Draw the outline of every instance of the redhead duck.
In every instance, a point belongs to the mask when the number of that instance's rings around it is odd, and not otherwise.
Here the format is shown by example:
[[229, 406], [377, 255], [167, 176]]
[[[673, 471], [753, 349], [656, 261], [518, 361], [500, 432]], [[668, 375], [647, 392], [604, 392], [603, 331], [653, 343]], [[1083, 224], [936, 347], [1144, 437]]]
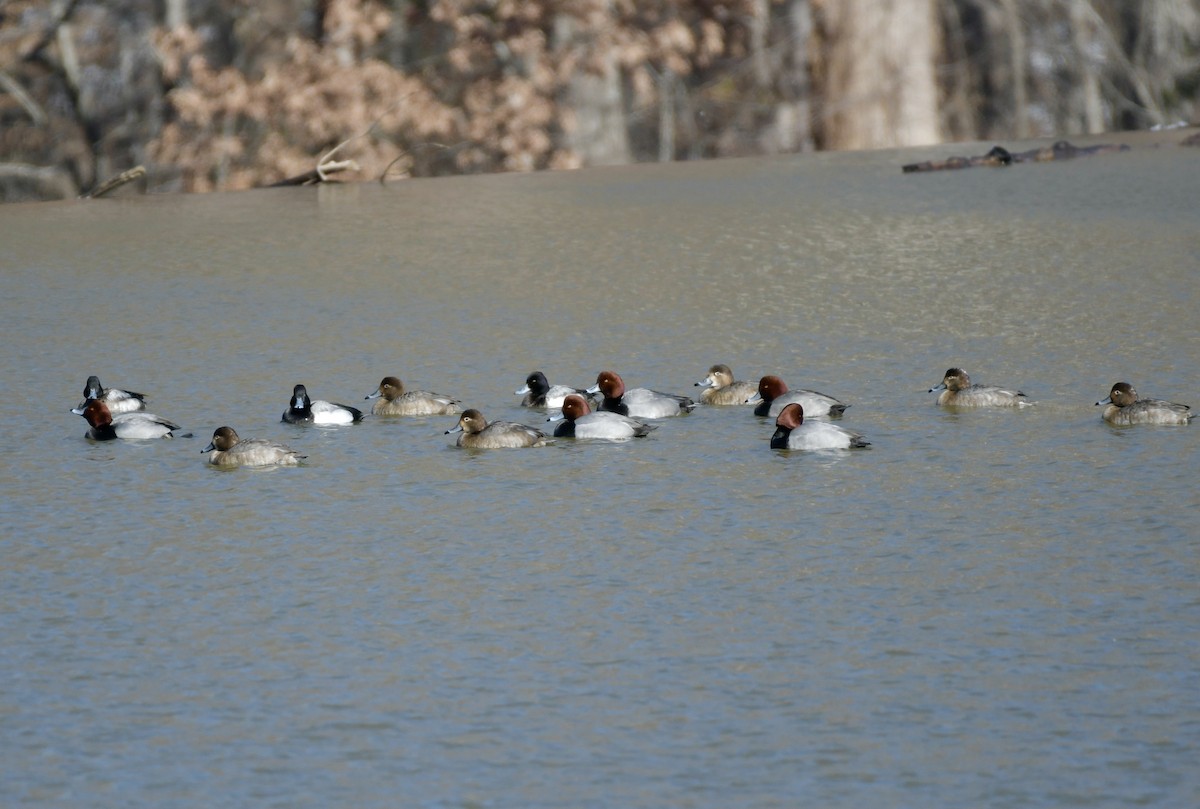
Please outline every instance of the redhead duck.
[[786, 405], [792, 403], [800, 404], [807, 415], [814, 418], [823, 416], [838, 417], [850, 406], [834, 398], [815, 391], [802, 389], [791, 390], [779, 376], [767, 375], [760, 379], [756, 392], [747, 399], [747, 403], [756, 404], [754, 412], [757, 416], [777, 417]]
[[141, 411], [113, 414], [104, 399], [93, 399], [88, 401], [80, 414], [86, 419], [91, 428], [85, 436], [98, 441], [121, 439], [150, 439], [174, 437], [175, 431], [182, 429], [179, 425], [156, 415]]
[[789, 403], [783, 407], [776, 420], [776, 430], [770, 440], [770, 446], [774, 449], [789, 449], [812, 450], [861, 448], [869, 446], [862, 435], [825, 421], [805, 421], [802, 405], [795, 403]]
[[616, 413], [607, 411], [593, 412], [585, 398], [576, 394], [567, 395], [561, 407], [561, 414], [549, 417], [547, 421], [560, 422], [554, 431], [554, 436], [609, 441], [622, 441], [637, 437], [644, 437], [656, 427]]
[[633, 418], [662, 418], [689, 413], [696, 406], [693, 400], [687, 397], [662, 393], [643, 388], [626, 389], [622, 379], [617, 373], [605, 370], [598, 375], [596, 384], [587, 390], [589, 394], [599, 392], [603, 394], [600, 410], [618, 413]]

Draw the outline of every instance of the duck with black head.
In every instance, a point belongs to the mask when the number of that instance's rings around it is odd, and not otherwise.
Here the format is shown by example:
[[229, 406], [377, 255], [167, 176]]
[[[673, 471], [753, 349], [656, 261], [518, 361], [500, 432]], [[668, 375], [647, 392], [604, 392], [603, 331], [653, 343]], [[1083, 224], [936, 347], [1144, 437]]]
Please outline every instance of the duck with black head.
[[321, 400], [311, 400], [304, 384], [296, 384], [288, 408], [283, 412], [281, 420], [288, 423], [299, 424], [332, 425], [347, 425], [363, 420], [363, 412], [350, 406]]

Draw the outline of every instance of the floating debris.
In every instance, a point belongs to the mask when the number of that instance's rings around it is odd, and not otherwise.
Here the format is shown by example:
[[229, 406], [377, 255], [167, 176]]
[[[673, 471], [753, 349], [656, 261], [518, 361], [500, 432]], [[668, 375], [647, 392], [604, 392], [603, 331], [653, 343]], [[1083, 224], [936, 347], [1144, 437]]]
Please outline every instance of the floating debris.
[[904, 165], [902, 169], [903, 173], [910, 173], [960, 169], [982, 166], [1009, 166], [1015, 163], [1036, 162], [1044, 162], [1125, 151], [1130, 149], [1129, 145], [1103, 144], [1087, 147], [1078, 147], [1064, 140], [1056, 142], [1051, 146], [1013, 153], [999, 145], [995, 146], [985, 155], [969, 157], [952, 157], [942, 161], [927, 161]]

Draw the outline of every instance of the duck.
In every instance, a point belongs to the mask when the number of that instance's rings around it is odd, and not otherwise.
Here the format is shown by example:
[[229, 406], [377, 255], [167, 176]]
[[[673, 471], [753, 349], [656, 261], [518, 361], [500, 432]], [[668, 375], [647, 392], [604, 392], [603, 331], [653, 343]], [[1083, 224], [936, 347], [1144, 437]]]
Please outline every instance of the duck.
[[1106, 405], [1102, 413], [1102, 418], [1109, 423], [1122, 426], [1137, 424], [1181, 425], [1189, 424], [1193, 416], [1189, 406], [1158, 399], [1140, 398], [1137, 392], [1128, 382], [1118, 382], [1112, 386], [1108, 397], [1095, 403], [1095, 405]]
[[936, 403], [941, 406], [975, 407], [982, 406], [1015, 407], [1027, 406], [1033, 403], [1026, 401], [1026, 394], [1019, 390], [1005, 388], [990, 385], [972, 384], [967, 373], [962, 368], [950, 368], [946, 372], [941, 383], [929, 389], [929, 392], [943, 391], [938, 397]]
[[445, 431], [445, 434], [460, 433], [455, 444], [460, 447], [484, 449], [505, 448], [540, 447], [548, 443], [546, 434], [539, 429], [525, 425], [506, 421], [497, 421], [489, 423], [479, 410], [473, 408], [463, 411], [456, 425]]
[[372, 408], [372, 413], [377, 416], [418, 416], [459, 414], [462, 410], [460, 401], [449, 396], [422, 390], [406, 391], [403, 382], [395, 376], [389, 376], [382, 379], [376, 391], [367, 395], [365, 399], [377, 399]]
[[300, 384], [294, 386], [293, 394], [288, 409], [283, 412], [282, 421], [295, 424], [338, 425], [351, 424], [362, 420], [363, 414], [360, 410], [346, 405], [333, 403], [322, 400], [311, 400], [304, 385]]
[[644, 437], [657, 427], [617, 413], [607, 411], [593, 412], [586, 397], [576, 394], [567, 395], [561, 407], [561, 413], [547, 418], [551, 422], [562, 422], [555, 427], [554, 436], [581, 439], [589, 439], [609, 441], [623, 441], [633, 438]]
[[712, 405], [742, 405], [747, 404], [749, 399], [756, 391], [753, 383], [742, 381], [735, 381], [733, 373], [727, 365], [717, 364], [710, 367], [708, 374], [704, 379], [695, 383], [695, 386], [706, 388], [701, 393], [700, 398], [702, 403]]
[[94, 399], [104, 401], [112, 415], [141, 411], [145, 409], [145, 394], [113, 388], [106, 389], [102, 386], [97, 376], [93, 375], [88, 377], [83, 393], [83, 400], [71, 412], [81, 416], [89, 401]]
[[800, 404], [808, 417], [840, 417], [850, 405], [830, 396], [812, 390], [800, 389], [791, 390], [778, 375], [766, 375], [759, 380], [756, 392], [747, 399], [747, 403], [756, 405], [753, 413], [758, 416], [777, 417], [786, 405], [792, 403]]
[[263, 439], [241, 439], [232, 427], [223, 426], [215, 430], [211, 442], [201, 451], [208, 454], [208, 463], [215, 466], [232, 468], [237, 467], [289, 466], [299, 465], [307, 456], [300, 454], [286, 446]]
[[689, 397], [663, 393], [644, 388], [637, 388], [626, 390], [623, 380], [616, 372], [605, 370], [598, 374], [596, 384], [585, 391], [589, 394], [600, 392], [604, 396], [598, 408], [603, 411], [613, 412], [633, 418], [662, 418], [690, 413], [697, 405]]
[[867, 447], [869, 444], [862, 435], [826, 421], [805, 421], [803, 406], [795, 402], [786, 404], [776, 418], [776, 430], [769, 441], [772, 449], [826, 450], [824, 449], [850, 449]]
[[176, 431], [181, 429], [180, 425], [159, 416], [142, 411], [113, 414], [104, 399], [90, 399], [79, 414], [89, 423], [91, 429], [85, 434], [87, 438], [98, 441], [121, 439], [153, 439], [174, 437]]
[[578, 395], [594, 402], [586, 390], [563, 385], [550, 385], [544, 373], [540, 371], [534, 371], [527, 376], [525, 386], [515, 391], [514, 395], [524, 395], [521, 406], [535, 408], [557, 409], [561, 408], [564, 400], [568, 395]]

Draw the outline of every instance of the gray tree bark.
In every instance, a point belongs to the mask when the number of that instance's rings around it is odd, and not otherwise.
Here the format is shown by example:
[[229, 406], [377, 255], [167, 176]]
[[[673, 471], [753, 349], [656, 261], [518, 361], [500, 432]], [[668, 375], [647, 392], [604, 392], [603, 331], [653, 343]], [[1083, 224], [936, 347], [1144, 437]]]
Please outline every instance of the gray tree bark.
[[825, 63], [819, 90], [823, 101], [823, 146], [830, 149], [871, 149], [935, 143], [940, 141], [935, 64], [940, 28], [932, 0], [838, 0], [819, 4]]

